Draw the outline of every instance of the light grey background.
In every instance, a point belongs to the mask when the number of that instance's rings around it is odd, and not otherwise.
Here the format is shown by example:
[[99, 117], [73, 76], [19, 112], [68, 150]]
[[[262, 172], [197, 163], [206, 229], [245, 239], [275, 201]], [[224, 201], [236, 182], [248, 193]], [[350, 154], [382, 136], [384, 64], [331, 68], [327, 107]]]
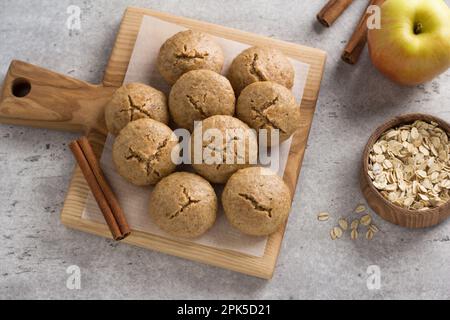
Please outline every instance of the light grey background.
[[[291, 215], [274, 277], [270, 282], [209, 266], [114, 242], [69, 229], [61, 225], [59, 216], [75, 161], [66, 145], [78, 135], [35, 129], [0, 125], [0, 298], [152, 298], [157, 299], [188, 298], [203, 299], [208, 298], [331, 299], [390, 298], [450, 298], [450, 220], [428, 230], [408, 231], [373, 217], [381, 230], [371, 242], [364, 239], [353, 242], [346, 236], [338, 241], [331, 241], [328, 232], [337, 218], [351, 214], [354, 207], [363, 200], [358, 183], [358, 167], [363, 146], [375, 127], [395, 115], [416, 111], [434, 114], [450, 121], [450, 71], [427, 84], [411, 88], [399, 87], [384, 78], [374, 69], [365, 51], [357, 66], [350, 66], [340, 62], [340, 55], [367, 1], [356, 1], [331, 29], [325, 29], [315, 23], [315, 15], [327, 0], [305, 1], [124, 1], [65, 0], [61, 1], [1, 0], [0, 5], [0, 78], [4, 77], [11, 59], [20, 59], [90, 82], [100, 82], [126, 5], [142, 6], [257, 33], [326, 50], [329, 54], [326, 71]], [[67, 8], [71, 3], [82, 8], [81, 33], [70, 33], [66, 26]], [[66, 289], [66, 267], [76, 264], [82, 269], [81, 291]], [[374, 264], [381, 268], [381, 290], [368, 290], [366, 268]], [[315, 217], [319, 211], [329, 211], [333, 219], [327, 223], [319, 223]]]

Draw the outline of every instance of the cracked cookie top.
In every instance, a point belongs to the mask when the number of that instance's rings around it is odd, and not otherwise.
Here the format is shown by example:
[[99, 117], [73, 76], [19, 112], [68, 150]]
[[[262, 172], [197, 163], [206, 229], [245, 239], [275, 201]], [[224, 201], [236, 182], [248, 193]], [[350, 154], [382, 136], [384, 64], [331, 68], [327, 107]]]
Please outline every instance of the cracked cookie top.
[[217, 183], [221, 184], [225, 183], [233, 173], [240, 169], [245, 168], [256, 162], [258, 154], [258, 145], [255, 131], [248, 127], [245, 123], [238, 119], [230, 116], [222, 115], [215, 115], [204, 120], [194, 128], [190, 143], [191, 162], [195, 171], [212, 183]]
[[237, 95], [239, 95], [244, 88], [252, 83], [260, 81], [272, 81], [278, 83], [283, 86], [290, 89], [293, 88], [295, 72], [293, 67], [289, 60], [278, 50], [272, 48], [252, 47], [245, 50], [234, 59], [231, 65], [228, 73], [228, 77]]
[[157, 63], [159, 71], [165, 80], [172, 85], [177, 81], [180, 76], [187, 72], [192, 70], [205, 69], [211, 70], [220, 73], [222, 69], [224, 61], [224, 57], [223, 52], [219, 45], [214, 41], [212, 37], [201, 32], [191, 30], [187, 30], [176, 34], [167, 40], [162, 46], [159, 53]]
[[171, 155], [173, 148], [179, 148], [177, 137], [169, 127], [164, 124], [151, 119], [139, 119], [128, 124], [119, 134], [115, 140], [112, 153], [113, 159], [117, 172], [124, 178], [135, 185], [142, 186], [156, 184], [159, 180], [173, 172], [177, 166], [172, 161]]
[[169, 109], [173, 120], [177, 126], [192, 131], [194, 127], [194, 121], [200, 121], [214, 115], [233, 115], [235, 111], [235, 95], [232, 87], [228, 79], [215, 72], [208, 70], [193, 70], [182, 75], [172, 88], [169, 97]]
[[271, 234], [277, 231], [287, 219], [291, 205], [291, 195], [289, 189], [283, 179], [270, 170], [265, 168], [257, 167], [253, 167], [240, 170], [233, 175], [228, 181], [222, 194], [222, 202], [225, 213], [230, 223], [243, 233], [256, 236], [262, 236]]
[[174, 236], [186, 238], [194, 238], [200, 236], [212, 227], [216, 219], [217, 207], [218, 207], [216, 194], [209, 182], [196, 174], [184, 172], [176, 172], [167, 177], [162, 179], [155, 187], [150, 196], [149, 213], [155, 223], [164, 231]]
[[267, 129], [267, 146], [276, 145], [278, 141], [272, 141], [270, 140], [272, 130], [279, 129], [279, 143], [287, 140], [298, 128], [300, 124], [300, 110], [291, 91], [283, 86], [273, 82], [265, 81], [251, 84], [244, 89], [238, 99], [236, 110], [238, 118], [246, 123], [251, 127], [258, 130], [263, 129]]
[[105, 108], [105, 120], [109, 132], [116, 135], [130, 122], [144, 118], [150, 118], [168, 125], [169, 119], [169, 114], [166, 97], [163, 93], [147, 85], [139, 83], [130, 83], [121, 87], [113, 94], [112, 98]]

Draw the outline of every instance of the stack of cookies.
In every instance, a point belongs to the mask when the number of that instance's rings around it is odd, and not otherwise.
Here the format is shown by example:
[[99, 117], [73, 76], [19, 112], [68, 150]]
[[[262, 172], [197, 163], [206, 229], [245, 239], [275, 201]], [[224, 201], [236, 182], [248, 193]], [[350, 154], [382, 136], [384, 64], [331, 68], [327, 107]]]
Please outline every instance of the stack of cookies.
[[[105, 109], [105, 118], [108, 131], [116, 137], [113, 147], [113, 159], [117, 172], [125, 179], [138, 186], [156, 185], [150, 195], [149, 213], [153, 220], [162, 230], [177, 237], [188, 238], [199, 237], [212, 227], [216, 219], [219, 203], [212, 184], [225, 184], [220, 201], [230, 224], [245, 234], [262, 236], [274, 233], [284, 224], [290, 211], [292, 195], [283, 180], [272, 171], [257, 166], [258, 148], [274, 146], [288, 139], [298, 128], [300, 120], [300, 109], [291, 91], [294, 81], [295, 71], [289, 60], [279, 51], [271, 48], [253, 47], [246, 49], [233, 60], [226, 77], [221, 74], [224, 63], [224, 55], [222, 49], [211, 36], [197, 31], [188, 30], [175, 34], [162, 45], [157, 61], [159, 72], [172, 87], [168, 98], [160, 91], [141, 83], [130, 83], [118, 89]], [[176, 171], [179, 157], [187, 157], [195, 173]], [[188, 149], [181, 148], [179, 131], [189, 133]]]

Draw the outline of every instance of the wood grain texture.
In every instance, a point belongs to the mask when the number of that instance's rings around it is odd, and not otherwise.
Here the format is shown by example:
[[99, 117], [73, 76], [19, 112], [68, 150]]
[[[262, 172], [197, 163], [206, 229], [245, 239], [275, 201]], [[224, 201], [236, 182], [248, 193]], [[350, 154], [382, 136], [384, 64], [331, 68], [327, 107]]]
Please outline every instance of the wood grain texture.
[[410, 210], [394, 205], [382, 196], [380, 192], [375, 188], [368, 174], [369, 154], [373, 146], [383, 133], [389, 129], [404, 124], [409, 124], [417, 120], [423, 120], [429, 122], [433, 121], [439, 124], [440, 127], [450, 134], [450, 125], [445, 121], [439, 118], [430, 115], [415, 113], [413, 114], [408, 114], [396, 117], [380, 126], [379, 126], [371, 136], [363, 152], [360, 181], [362, 191], [370, 207], [380, 216], [384, 219], [390, 222], [404, 227], [413, 228], [421, 228], [430, 227], [440, 223], [450, 216], [450, 201], [443, 205], [433, 209], [420, 211], [416, 210]]
[[[318, 96], [326, 58], [326, 54], [320, 50], [281, 41], [212, 24], [175, 16], [147, 9], [133, 8], [128, 8], [123, 18], [111, 56], [106, 69], [102, 87], [107, 91], [122, 85], [127, 69], [143, 16], [149, 15], [196, 30], [204, 31], [217, 36], [253, 45], [276, 47], [287, 55], [311, 65], [301, 104], [301, 125], [294, 137], [288, 160], [284, 179], [294, 195]], [[225, 250], [216, 249], [196, 244], [170, 239], [141, 232], [135, 231], [127, 238], [123, 242], [193, 260], [251, 275], [267, 279], [272, 277], [284, 234], [285, 226], [269, 237], [264, 256], [259, 258]], [[81, 171], [76, 167], [69, 188], [61, 215], [62, 223], [66, 226], [105, 237], [112, 238], [107, 225], [81, 219], [89, 190]], [[40, 119], [39, 112], [35, 113], [39, 119], [33, 120], [15, 117], [10, 118], [0, 117], [0, 121], [16, 124], [26, 124], [59, 129], [63, 129], [60, 122], [77, 130], [89, 130], [89, 139], [97, 156], [100, 156], [106, 138], [104, 129], [103, 118], [96, 122], [83, 122], [82, 114], [78, 114], [76, 109], [71, 111], [60, 116], [63, 121], [55, 122], [54, 117]], [[103, 108], [92, 112], [97, 120], [99, 114], [103, 114]], [[8, 112], [16, 104], [11, 102]], [[91, 85], [87, 85], [87, 89], [92, 89]]]
[[[5, 79], [0, 102], [0, 121], [4, 123], [72, 131], [87, 131], [93, 128], [102, 132], [106, 132], [103, 114], [103, 107], [111, 97], [115, 88], [98, 85], [94, 85], [47, 70], [22, 61], [12, 61]], [[24, 82], [30, 86], [30, 92], [23, 97], [14, 96], [14, 89], [18, 84], [23, 86]]]

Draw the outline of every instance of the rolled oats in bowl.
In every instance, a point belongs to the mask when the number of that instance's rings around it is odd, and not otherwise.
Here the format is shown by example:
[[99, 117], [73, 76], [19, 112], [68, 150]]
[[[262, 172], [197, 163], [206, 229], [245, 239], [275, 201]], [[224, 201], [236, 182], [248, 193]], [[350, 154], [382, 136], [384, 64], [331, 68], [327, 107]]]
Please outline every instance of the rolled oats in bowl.
[[418, 120], [410, 124], [403, 125], [387, 130], [374, 144], [369, 153], [368, 174], [372, 181], [374, 187], [391, 203], [410, 210], [422, 210], [433, 209], [446, 203], [450, 197], [450, 174], [449, 141], [448, 135], [435, 121], [427, 122]]

